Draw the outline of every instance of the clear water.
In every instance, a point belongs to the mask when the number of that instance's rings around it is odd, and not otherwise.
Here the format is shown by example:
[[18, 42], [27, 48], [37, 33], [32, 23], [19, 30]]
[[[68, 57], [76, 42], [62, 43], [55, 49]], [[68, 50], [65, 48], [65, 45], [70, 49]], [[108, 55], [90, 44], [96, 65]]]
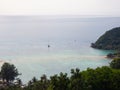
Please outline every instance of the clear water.
[[[71, 68], [79, 68], [83, 70], [87, 69], [88, 67], [93, 68], [95, 68], [99, 66], [109, 65], [110, 60], [104, 57], [107, 54], [114, 51], [99, 50], [91, 48], [90, 45], [93, 42], [101, 35], [107, 30], [108, 30], [114, 27], [118, 27], [120, 22], [120, 18], [118, 17], [112, 17], [104, 18], [106, 17], [98, 18], [85, 18], [77, 17], [49, 16], [0, 16], [0, 63], [7, 62], [13, 63], [18, 69], [20, 73], [23, 73], [20, 77], [23, 81], [25, 83], [31, 79], [34, 76], [38, 78], [42, 75], [45, 74], [49, 77], [51, 75], [57, 74], [61, 72], [65, 72], [69, 73]], [[48, 48], [48, 45], [50, 45], [50, 48]]]

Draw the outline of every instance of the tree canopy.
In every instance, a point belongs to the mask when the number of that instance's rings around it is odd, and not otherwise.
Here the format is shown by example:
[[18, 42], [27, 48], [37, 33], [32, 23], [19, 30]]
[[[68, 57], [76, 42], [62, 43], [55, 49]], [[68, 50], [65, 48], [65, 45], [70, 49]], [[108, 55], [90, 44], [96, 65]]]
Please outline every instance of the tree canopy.
[[0, 74], [3, 81], [10, 82], [15, 80], [15, 79], [19, 74], [17, 69], [13, 64], [5, 63], [4, 63], [1, 68], [1, 70]]
[[[48, 79], [46, 75], [41, 76], [40, 79], [40, 80], [33, 77], [33, 79], [29, 81], [28, 85], [23, 88], [21, 86], [21, 81], [19, 78], [18, 82], [19, 82], [18, 84], [14, 84], [14, 86], [7, 86], [1, 89], [0, 87], [0, 90], [120, 90], [120, 70], [118, 69], [111, 69], [113, 68], [106, 66], [102, 66], [104, 67], [99, 67], [95, 69], [88, 68], [88, 69], [84, 71], [79, 71], [81, 70], [77, 68], [75, 69], [71, 69], [71, 75], [70, 73], [69, 77], [67, 73], [62, 73], [62, 72], [59, 74], [53, 75]], [[13, 65], [6, 63], [2, 66], [3, 73], [4, 71], [3, 67], [4, 68], [12, 67], [12, 70], [14, 70], [16, 74], [9, 74], [15, 76], [11, 78], [8, 76], [9, 78], [10, 79], [6, 78], [8, 74], [9, 73], [4, 73], [5, 76], [4, 79], [9, 81], [10, 80], [14, 80], [14, 79], [18, 74], [17, 70], [14, 66], [13, 68], [14, 65]], [[7, 71], [9, 70], [8, 68]], [[6, 72], [6, 69], [5, 70]], [[11, 72], [11, 69], [10, 70]]]
[[112, 60], [110, 64], [111, 67], [115, 69], [120, 69], [120, 58], [116, 58]]

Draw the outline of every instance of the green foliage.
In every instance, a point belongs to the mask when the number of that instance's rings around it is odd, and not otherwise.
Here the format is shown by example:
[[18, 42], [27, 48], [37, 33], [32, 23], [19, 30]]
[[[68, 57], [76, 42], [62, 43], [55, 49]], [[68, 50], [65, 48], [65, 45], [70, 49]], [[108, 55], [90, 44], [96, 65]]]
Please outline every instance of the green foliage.
[[30, 82], [29, 80], [28, 86], [25, 87], [24, 90], [47, 90], [47, 89], [50, 84], [49, 80], [47, 79], [46, 75], [44, 75], [39, 79], [41, 80], [37, 80], [34, 76], [33, 78]]
[[113, 69], [107, 66], [102, 66], [104, 67], [99, 67], [95, 69], [92, 69], [88, 68], [87, 70], [79, 72], [81, 71], [77, 68], [75, 69], [71, 69], [71, 74], [68, 78], [67, 73], [62, 73], [61, 71], [61, 73], [57, 75], [57, 74], [50, 77], [50, 79], [47, 79], [46, 75], [44, 75], [39, 79], [41, 80], [39, 80], [34, 77], [33, 78], [31, 81], [29, 81], [28, 85], [23, 88], [21, 87], [22, 85], [21, 80], [17, 79], [18, 83], [19, 84], [14, 84], [10, 86], [5, 86], [1, 88], [0, 86], [0, 90], [120, 90], [120, 70], [118, 69]]
[[120, 58], [115, 58], [115, 60], [114, 58], [110, 64], [110, 68], [111, 67], [115, 69], [120, 69]]
[[69, 82], [69, 77], [68, 79], [66, 72], [64, 75], [61, 71], [60, 75], [55, 75], [51, 77], [50, 84], [51, 84], [50, 87], [52, 87], [52, 90], [69, 90], [69, 86], [68, 88]]
[[12, 64], [6, 63], [5, 62], [1, 68], [1, 74], [0, 72], [1, 78], [2, 78], [4, 82], [5, 79], [8, 83], [14, 81], [17, 76], [19, 75], [18, 71], [14, 65]]
[[71, 70], [70, 84], [70, 89], [73, 90], [82, 90], [82, 82], [83, 84], [81, 74], [79, 69], [77, 67], [76, 70], [72, 69]]
[[112, 30], [108, 31], [97, 40], [96, 42], [91, 45], [93, 48], [103, 49], [110, 50], [120, 50], [120, 27], [116, 27], [118, 28], [113, 28]]
[[[51, 76], [50, 80], [47, 81], [51, 81], [47, 84], [47, 87], [43, 89], [38, 87], [44, 87], [42, 86], [46, 85], [45, 83], [43, 84], [38, 83], [42, 80], [36, 82], [32, 84], [32, 87], [24, 89], [27, 90], [120, 90], [120, 72], [119, 70], [115, 70], [109, 67], [105, 66], [104, 66], [100, 68], [99, 67], [95, 69], [91, 69], [89, 68], [85, 71], [80, 72], [80, 70], [78, 69], [71, 69], [71, 75], [69, 78], [66, 73], [61, 73], [58, 75]], [[36, 84], [36, 88], [35, 86]]]
[[112, 72], [111, 68], [107, 67], [101, 67], [103, 68], [98, 68], [94, 70], [95, 69], [89, 69], [88, 67], [87, 71], [84, 71], [83, 73], [83, 77], [85, 82], [84, 87], [84, 89], [91, 90], [110, 90], [110, 86], [109, 88], [111, 81], [110, 83], [110, 79]]
[[110, 87], [113, 88], [115, 89], [113, 90], [120, 90], [120, 70], [114, 70], [113, 68], [113, 72], [111, 78], [111, 83]]

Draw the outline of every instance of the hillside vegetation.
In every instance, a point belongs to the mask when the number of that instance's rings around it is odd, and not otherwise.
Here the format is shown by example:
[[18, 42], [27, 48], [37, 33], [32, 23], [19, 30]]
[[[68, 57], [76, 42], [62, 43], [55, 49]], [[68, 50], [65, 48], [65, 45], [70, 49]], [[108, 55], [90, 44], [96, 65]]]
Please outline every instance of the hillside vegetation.
[[99, 38], [96, 42], [91, 44], [92, 47], [94, 48], [108, 50], [120, 50], [120, 27], [116, 27], [118, 28], [114, 28], [108, 31]]
[[[71, 72], [69, 76], [67, 73], [62, 73], [62, 72], [58, 74], [50, 76], [49, 80], [46, 75], [41, 76], [39, 80], [37, 78], [33, 77], [34, 78], [27, 83], [29, 84], [23, 85], [20, 79], [17, 79], [17, 82], [12, 81], [9, 79], [6, 83], [6, 79], [7, 79], [6, 77], [4, 81], [2, 77], [1, 79], [0, 86], [0, 90], [120, 90], [120, 59], [115, 59], [110, 63], [110, 67], [108, 66], [98, 67], [95, 69], [88, 68], [88, 69], [84, 71], [79, 71], [81, 70], [77, 68], [75, 69], [71, 69]], [[1, 67], [6, 67], [4, 70], [4, 68], [0, 68], [3, 69], [0, 71], [7, 72], [5, 71], [9, 72], [12, 71], [9, 69], [7, 68], [8, 64], [10, 66], [15, 66], [8, 63], [6, 65], [6, 63]], [[9, 75], [10, 77], [14, 75], [10, 74]], [[6, 73], [5, 76], [9, 74], [8, 73]], [[14, 69], [12, 70], [13, 71], [14, 71]], [[16, 68], [15, 70], [17, 70]], [[15, 78], [14, 79], [15, 81]]]

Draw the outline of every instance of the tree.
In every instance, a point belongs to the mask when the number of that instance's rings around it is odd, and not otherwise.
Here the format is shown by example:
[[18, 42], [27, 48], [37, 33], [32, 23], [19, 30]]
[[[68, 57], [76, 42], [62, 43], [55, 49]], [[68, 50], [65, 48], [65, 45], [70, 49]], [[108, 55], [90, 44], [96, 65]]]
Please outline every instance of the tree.
[[50, 81], [52, 82], [50, 82], [51, 86], [50, 84], [51, 90], [70, 90], [68, 86], [69, 86], [69, 78], [67, 77], [67, 73], [62, 73], [62, 72], [58, 75], [56, 75], [52, 76]]
[[22, 86], [22, 82], [21, 79], [17, 78], [16, 81], [17, 79], [17, 84], [19, 87]]
[[41, 76], [40, 80], [37, 80], [34, 76], [33, 78], [30, 82], [29, 80], [28, 86], [24, 88], [26, 89], [24, 90], [47, 90], [47, 89], [49, 85], [49, 80], [48, 80], [46, 75], [44, 74], [45, 75]]
[[80, 71], [77, 67], [76, 70], [72, 69], [71, 70], [71, 75], [70, 82], [70, 86], [71, 90], [82, 90], [82, 80]]
[[111, 63], [110, 62], [110, 67], [116, 69], [120, 69], [120, 58], [117, 58], [113, 59]]
[[37, 82], [37, 81], [36, 77], [33, 77], [32, 81], [33, 83]]
[[0, 72], [2, 80], [7, 82], [8, 83], [14, 81], [17, 76], [19, 75], [18, 71], [14, 65], [13, 64], [5, 63], [4, 63], [1, 68], [1, 74]]

